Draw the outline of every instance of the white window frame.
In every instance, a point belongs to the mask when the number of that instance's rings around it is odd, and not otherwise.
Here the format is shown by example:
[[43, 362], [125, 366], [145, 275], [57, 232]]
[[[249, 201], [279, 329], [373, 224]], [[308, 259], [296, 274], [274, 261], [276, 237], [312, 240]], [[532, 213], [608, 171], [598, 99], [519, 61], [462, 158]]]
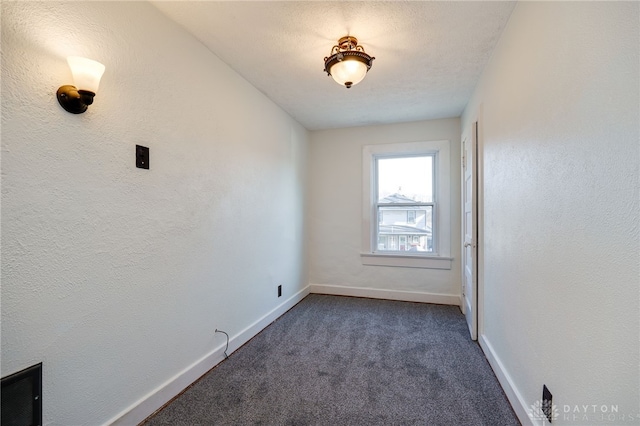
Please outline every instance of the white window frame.
[[[450, 164], [450, 140], [445, 140], [433, 141], [369, 145], [364, 146], [362, 163], [363, 175], [362, 236], [362, 247], [361, 258], [364, 265], [407, 267], [438, 269], [451, 269], [452, 258], [450, 256], [451, 247]], [[377, 158], [400, 156], [415, 156], [423, 154], [435, 155], [436, 161], [434, 165], [435, 185], [433, 223], [434, 252], [414, 252], [390, 253], [389, 251], [381, 252], [377, 250], [377, 180], [375, 163]]]

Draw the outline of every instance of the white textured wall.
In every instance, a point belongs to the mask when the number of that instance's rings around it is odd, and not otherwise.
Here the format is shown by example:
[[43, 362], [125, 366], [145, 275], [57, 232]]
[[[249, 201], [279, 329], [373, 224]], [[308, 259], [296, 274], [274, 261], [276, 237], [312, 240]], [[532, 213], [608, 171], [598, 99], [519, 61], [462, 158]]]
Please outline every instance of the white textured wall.
[[[309, 221], [310, 239], [309, 283], [316, 284], [440, 294], [458, 296], [460, 292], [460, 175], [460, 119], [447, 119], [318, 131], [311, 132], [310, 157], [310, 184]], [[438, 140], [451, 140], [451, 186], [451, 255], [454, 259], [451, 270], [406, 268], [363, 265], [360, 255], [362, 251], [362, 147], [366, 145]]]
[[[224, 335], [212, 333], [218, 327], [233, 336], [306, 285], [303, 215], [307, 132], [193, 38], [146, 2], [2, 2], [2, 376], [44, 361], [44, 423], [60, 425], [96, 425], [107, 421], [224, 342]], [[71, 115], [60, 108], [54, 95], [59, 85], [72, 83], [65, 56], [84, 55], [107, 65], [95, 102], [84, 115]], [[135, 168], [135, 144], [150, 146], [150, 171]], [[283, 298], [277, 299], [276, 285], [283, 284]]]
[[[640, 424], [639, 193], [639, 4], [635, 2], [519, 2], [464, 115], [463, 126], [467, 128], [479, 110], [483, 110], [485, 271], [484, 276], [484, 326], [482, 332], [526, 408], [541, 398], [543, 382], [548, 386], [561, 413], [557, 424]], [[564, 416], [564, 406], [598, 404], [597, 412], [586, 418], [578, 417], [578, 422]], [[602, 405], [617, 405], [619, 410], [613, 421], [597, 417]]]

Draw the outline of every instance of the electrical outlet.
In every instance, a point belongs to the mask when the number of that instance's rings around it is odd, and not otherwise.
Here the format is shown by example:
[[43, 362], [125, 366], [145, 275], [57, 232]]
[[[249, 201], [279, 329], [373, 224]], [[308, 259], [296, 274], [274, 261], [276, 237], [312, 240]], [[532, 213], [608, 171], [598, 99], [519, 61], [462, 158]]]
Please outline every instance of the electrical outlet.
[[282, 285], [278, 285], [278, 297], [281, 297], [282, 295]]
[[542, 410], [545, 415], [550, 423], [552, 423], [553, 415], [552, 395], [548, 388], [543, 383], [542, 402]]

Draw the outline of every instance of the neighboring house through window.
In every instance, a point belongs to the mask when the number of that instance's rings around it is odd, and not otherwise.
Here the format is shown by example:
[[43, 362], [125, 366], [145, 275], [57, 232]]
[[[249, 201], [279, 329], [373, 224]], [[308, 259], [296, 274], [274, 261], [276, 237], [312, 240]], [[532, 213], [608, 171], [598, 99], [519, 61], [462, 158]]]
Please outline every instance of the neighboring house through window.
[[[435, 174], [436, 152], [417, 155], [374, 155], [373, 162], [374, 173], [375, 210], [378, 215], [378, 227], [373, 230], [377, 235], [378, 245], [376, 252], [397, 251], [411, 251], [434, 252], [433, 224], [434, 218], [433, 212], [435, 205]], [[390, 244], [397, 239], [398, 245]], [[414, 237], [418, 237], [415, 243]]]

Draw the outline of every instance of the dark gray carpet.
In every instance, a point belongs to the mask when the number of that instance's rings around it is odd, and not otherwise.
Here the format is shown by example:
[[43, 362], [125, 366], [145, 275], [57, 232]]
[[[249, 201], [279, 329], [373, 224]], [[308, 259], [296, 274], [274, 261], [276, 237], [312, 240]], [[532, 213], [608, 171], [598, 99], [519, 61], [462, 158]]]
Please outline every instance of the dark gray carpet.
[[470, 339], [465, 320], [458, 307], [320, 295], [310, 295], [208, 373], [162, 410], [146, 421], [145, 426], [168, 425], [419, 425], [520, 425], [479, 346]]

